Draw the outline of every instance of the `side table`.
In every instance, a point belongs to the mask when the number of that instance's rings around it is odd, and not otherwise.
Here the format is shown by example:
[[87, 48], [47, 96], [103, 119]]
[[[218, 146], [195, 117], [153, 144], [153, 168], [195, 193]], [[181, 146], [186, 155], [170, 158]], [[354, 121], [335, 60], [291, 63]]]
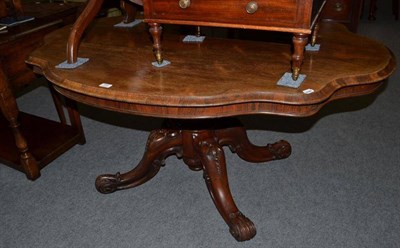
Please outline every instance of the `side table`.
[[33, 21], [28, 22], [7, 28], [7, 32], [0, 34], [0, 108], [3, 115], [0, 116], [0, 162], [26, 174], [28, 179], [35, 180], [40, 176], [40, 169], [76, 144], [84, 144], [85, 140], [79, 114], [75, 109], [73, 101], [66, 100], [71, 126], [67, 124], [58, 94], [52, 90], [52, 95], [60, 117], [61, 123], [50, 120], [19, 111], [15, 98], [15, 93], [32, 82], [36, 76], [24, 62], [29, 53], [41, 45], [46, 34], [74, 21], [81, 5], [75, 4], [64, 4], [42, 3], [40, 4], [24, 4], [24, 15], [36, 17]]
[[163, 128], [151, 131], [143, 158], [134, 169], [124, 173], [100, 175], [96, 180], [96, 188], [102, 193], [108, 193], [141, 185], [154, 177], [165, 163], [165, 158], [172, 155], [182, 158], [185, 164], [194, 171], [202, 171], [208, 189], [217, 209], [227, 224], [232, 235], [239, 241], [251, 239], [256, 233], [255, 225], [237, 208], [229, 188], [226, 161], [222, 146], [227, 146], [244, 160], [252, 162], [262, 162], [289, 157], [292, 147], [286, 140], [263, 146], [255, 146], [248, 140], [245, 129], [234, 117], [247, 114], [268, 114], [299, 117], [312, 115], [329, 102], [338, 99], [368, 94], [378, 89], [395, 69], [395, 59], [390, 51], [379, 43], [352, 33], [340, 24], [322, 24], [320, 33], [321, 47], [319, 53], [307, 52], [304, 68], [308, 76], [298, 88], [294, 88], [276, 85], [287, 65], [285, 58], [290, 57], [290, 45], [250, 41], [207, 38], [203, 44], [188, 44], [181, 41], [183, 37], [166, 31], [163, 42], [167, 45], [172, 63], [169, 67], [155, 68], [150, 64], [152, 50], [148, 48], [148, 38], [144, 24], [128, 29], [117, 29], [112, 27], [118, 20], [108, 19], [96, 21], [83, 40], [80, 53], [90, 61], [74, 69], [59, 69], [54, 67], [66, 59], [63, 53], [70, 30], [66, 29], [60, 30], [47, 37], [44, 46], [33, 52], [27, 61], [40, 71], [51, 81], [58, 92], [70, 99], [104, 109], [125, 113], [166, 118]]

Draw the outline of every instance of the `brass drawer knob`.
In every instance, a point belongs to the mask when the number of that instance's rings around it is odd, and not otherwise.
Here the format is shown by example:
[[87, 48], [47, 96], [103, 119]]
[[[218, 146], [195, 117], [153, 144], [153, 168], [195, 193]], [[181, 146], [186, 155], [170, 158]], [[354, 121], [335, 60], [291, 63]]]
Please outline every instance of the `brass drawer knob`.
[[179, 0], [179, 4], [180, 8], [185, 9], [189, 7], [191, 2], [189, 1], [191, 0]]
[[246, 12], [250, 14], [252, 14], [256, 12], [258, 8], [258, 6], [257, 2], [253, 1], [249, 2], [246, 6]]
[[338, 12], [341, 12], [343, 9], [343, 4], [339, 2], [336, 2], [335, 6], [335, 10]]

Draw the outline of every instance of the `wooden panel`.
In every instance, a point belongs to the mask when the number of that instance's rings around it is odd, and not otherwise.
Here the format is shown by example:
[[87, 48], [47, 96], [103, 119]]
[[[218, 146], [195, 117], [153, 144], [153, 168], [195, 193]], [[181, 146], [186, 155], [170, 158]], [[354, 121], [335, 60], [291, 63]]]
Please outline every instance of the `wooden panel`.
[[8, 16], [7, 15], [7, 9], [6, 5], [5, 0], [0, 0], [0, 18]]
[[321, 15], [324, 21], [335, 22], [339, 22], [345, 24], [351, 31], [356, 32], [361, 13], [361, 11], [363, 0], [327, 0], [326, 5]]

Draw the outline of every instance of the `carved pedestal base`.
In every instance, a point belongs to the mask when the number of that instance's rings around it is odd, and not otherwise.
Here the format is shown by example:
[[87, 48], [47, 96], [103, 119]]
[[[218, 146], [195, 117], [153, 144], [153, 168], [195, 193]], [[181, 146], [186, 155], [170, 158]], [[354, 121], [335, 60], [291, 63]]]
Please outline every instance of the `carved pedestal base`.
[[102, 175], [97, 178], [96, 183], [97, 190], [102, 193], [111, 193], [117, 190], [135, 187], [146, 182], [156, 175], [160, 168], [164, 163], [165, 158], [171, 155], [175, 155], [180, 158], [194, 171], [203, 170], [204, 178], [211, 196], [217, 209], [229, 227], [231, 234], [239, 241], [249, 240], [255, 236], [256, 229], [253, 223], [239, 211], [234, 201], [229, 188], [224, 151], [221, 146], [229, 146], [232, 152], [236, 153], [243, 159], [250, 162], [264, 162], [288, 157], [292, 151], [289, 142], [281, 141], [262, 147], [251, 144], [244, 129], [236, 119], [223, 119], [221, 120], [197, 121], [184, 121], [177, 123], [169, 122], [164, 129], [155, 130], [150, 133], [143, 158], [134, 169], [126, 173], [111, 175]]

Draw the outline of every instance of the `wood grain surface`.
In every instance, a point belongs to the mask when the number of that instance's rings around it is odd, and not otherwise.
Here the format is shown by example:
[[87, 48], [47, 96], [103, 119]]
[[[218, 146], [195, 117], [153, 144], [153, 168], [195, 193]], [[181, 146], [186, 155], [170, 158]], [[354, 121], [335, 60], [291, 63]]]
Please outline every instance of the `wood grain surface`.
[[[54, 67], [65, 60], [65, 47], [70, 28], [65, 28], [48, 35], [44, 46], [32, 53], [27, 62], [37, 67], [56, 87], [59, 92], [75, 100], [99, 107], [116, 111], [149, 116], [181, 118], [202, 118], [230, 116], [259, 113], [292, 116], [306, 116], [314, 114], [323, 106], [332, 100], [371, 93], [376, 90], [395, 69], [395, 57], [383, 44], [352, 33], [339, 24], [323, 23], [321, 27], [319, 38], [321, 49], [317, 52], [306, 52], [302, 72], [307, 77], [299, 88], [278, 86], [277, 82], [285, 72], [290, 72], [291, 45], [287, 43], [272, 43], [257, 41], [226, 39], [207, 37], [202, 44], [185, 43], [181, 41], [183, 37], [167, 26], [163, 29], [163, 46], [165, 59], [171, 61], [171, 65], [161, 68], [153, 67], [152, 43], [145, 24], [128, 29], [114, 28], [112, 24], [119, 23], [117, 19], [110, 18], [97, 20], [88, 31], [80, 47], [80, 57], [90, 58], [89, 62], [75, 69], [58, 69]], [[103, 83], [112, 84], [111, 88], [98, 87]], [[304, 93], [305, 89], [314, 92], [309, 94]]]

